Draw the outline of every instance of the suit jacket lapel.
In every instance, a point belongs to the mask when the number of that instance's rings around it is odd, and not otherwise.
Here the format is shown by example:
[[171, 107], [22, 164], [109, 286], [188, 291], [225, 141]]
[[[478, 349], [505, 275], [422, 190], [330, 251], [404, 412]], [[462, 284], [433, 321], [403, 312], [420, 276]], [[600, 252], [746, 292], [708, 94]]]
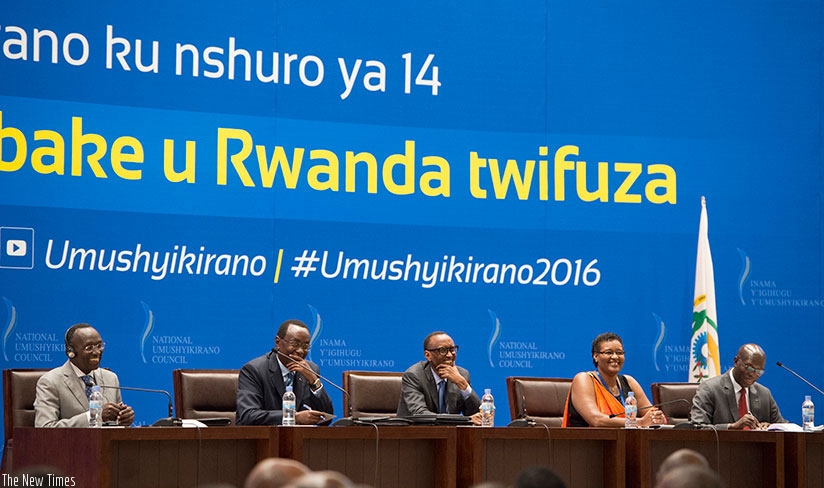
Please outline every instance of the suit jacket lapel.
[[[269, 381], [273, 391], [277, 392], [282, 403], [282, 398], [285, 393], [285, 385], [279, 361], [278, 361], [276, 353], [271, 353], [268, 361], [269, 375]], [[294, 383], [293, 385], [293, 391], [294, 389]]]
[[761, 408], [760, 396], [756, 388], [756, 383], [750, 386], [749, 391], [750, 412], [761, 422], [763, 418], [768, 421], [769, 419], [767, 415], [763, 415]]
[[735, 392], [735, 389], [729, 376], [729, 372], [726, 372], [722, 378], [722, 384], [724, 389], [725, 397], [727, 400], [728, 412], [729, 418], [734, 421], [739, 418], [738, 411], [738, 399]]
[[75, 398], [77, 402], [82, 408], [87, 410], [89, 407], [88, 399], [85, 393], [85, 386], [80, 378], [78, 378], [70, 362], [67, 362], [63, 368], [63, 382]]
[[104, 373], [105, 369], [100, 368], [93, 372], [93, 380], [94, 384], [102, 386], [101, 390], [106, 401], [109, 402], [116, 403], [118, 396], [119, 390], [112, 388], [105, 388], [108, 387], [115, 387], [114, 382], [108, 382], [109, 376]]
[[439, 401], [438, 388], [434, 378], [431, 366], [427, 361], [424, 367], [424, 373], [426, 385], [425, 400], [430, 411], [438, 413], [439, 409]]
[[295, 409], [300, 410], [301, 406], [304, 402], [306, 391], [306, 382], [302, 378], [302, 374], [298, 372], [295, 372], [292, 385], [295, 395], [297, 404]]

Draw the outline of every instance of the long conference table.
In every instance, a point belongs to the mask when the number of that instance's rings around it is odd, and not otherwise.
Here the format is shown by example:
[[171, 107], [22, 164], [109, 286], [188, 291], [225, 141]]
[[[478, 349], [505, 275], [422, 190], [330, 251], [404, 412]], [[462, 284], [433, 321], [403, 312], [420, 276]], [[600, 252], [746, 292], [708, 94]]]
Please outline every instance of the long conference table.
[[309, 427], [215, 427], [207, 428], [153, 427], [86, 429], [55, 429], [15, 428], [13, 435], [13, 468], [16, 473], [46, 464], [72, 479], [77, 487], [194, 487], [220, 483], [242, 487], [245, 478], [258, 461], [267, 457], [281, 457], [299, 460], [314, 470], [330, 469], [344, 473], [354, 481], [378, 488], [467, 488], [487, 480], [511, 484], [523, 468], [535, 465], [549, 466], [571, 487], [654, 487], [656, 469], [668, 454], [679, 448], [691, 448], [703, 454], [729, 487], [824, 487], [824, 434], [660, 429], [617, 429], [524, 427], [386, 426]]

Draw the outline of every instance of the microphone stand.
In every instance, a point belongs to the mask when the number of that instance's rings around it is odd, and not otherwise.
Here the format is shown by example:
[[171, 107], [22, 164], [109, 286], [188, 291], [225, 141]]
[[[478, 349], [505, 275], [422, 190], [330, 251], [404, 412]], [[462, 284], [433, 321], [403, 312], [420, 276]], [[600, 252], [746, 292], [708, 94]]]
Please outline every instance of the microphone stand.
[[97, 385], [103, 388], [143, 392], [156, 393], [161, 393], [166, 395], [168, 399], [168, 418], [162, 418], [153, 423], [152, 426], [181, 426], [182, 422], [181, 419], [174, 417], [173, 404], [171, 394], [164, 390], [141, 388], [118, 386]]
[[522, 409], [521, 413], [518, 418], [511, 421], [506, 427], [532, 427], [537, 425], [537, 422], [528, 416], [526, 402], [525, 397], [522, 393]]
[[[690, 416], [690, 423], [694, 429], [711, 428], [712, 430], [716, 430], [716, 426], [710, 422], [699, 422], [692, 420], [691, 415]], [[702, 412], [705, 416], [708, 421], [713, 417], [703, 408], [699, 405], [693, 403], [692, 406], [696, 408]]]
[[789, 368], [784, 365], [780, 362], [776, 362], [776, 365], [786, 370], [804, 382], [811, 387], [820, 394], [824, 395], [824, 391], [823, 391], [814, 385], [796, 372]]

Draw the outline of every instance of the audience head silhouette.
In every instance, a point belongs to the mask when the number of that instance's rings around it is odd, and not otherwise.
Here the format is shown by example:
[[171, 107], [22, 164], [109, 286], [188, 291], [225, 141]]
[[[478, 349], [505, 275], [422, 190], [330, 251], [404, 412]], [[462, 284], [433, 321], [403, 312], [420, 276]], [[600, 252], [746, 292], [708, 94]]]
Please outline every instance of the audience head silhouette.
[[316, 471], [304, 475], [288, 484], [285, 488], [352, 488], [356, 486], [351, 480], [341, 473], [334, 471]]
[[309, 468], [297, 461], [283, 458], [268, 458], [259, 462], [248, 475], [243, 488], [280, 488], [310, 472]]
[[550, 469], [543, 466], [534, 466], [523, 469], [516, 480], [513, 488], [566, 488], [565, 483]]
[[657, 488], [724, 488], [724, 485], [717, 473], [708, 468], [698, 465], [685, 465], [677, 467], [666, 473], [660, 481], [654, 486]]
[[691, 449], [684, 448], [675, 451], [668, 456], [661, 464], [656, 474], [656, 481], [661, 481], [666, 474], [676, 468], [684, 466], [698, 466], [710, 469], [710, 466], [705, 457], [698, 452]]

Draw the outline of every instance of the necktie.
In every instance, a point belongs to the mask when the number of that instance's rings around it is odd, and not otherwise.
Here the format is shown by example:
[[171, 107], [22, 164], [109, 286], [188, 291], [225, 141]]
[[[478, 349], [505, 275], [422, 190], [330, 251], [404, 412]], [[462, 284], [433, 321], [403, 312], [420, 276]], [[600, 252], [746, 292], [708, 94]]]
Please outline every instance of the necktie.
[[[738, 408], [739, 418], [743, 417], [748, 413], [746, 393], [746, 388], [741, 388], [740, 393], [738, 404]], [[749, 430], [749, 427], [744, 427], [744, 430]]]
[[285, 381], [285, 386], [292, 386], [294, 378], [294, 374], [296, 374], [292, 371], [288, 372], [290, 373], [287, 373]]
[[93, 384], [90, 375], [84, 375], [80, 377], [83, 381], [85, 385], [85, 392], [87, 399], [90, 397], [92, 390]]
[[446, 380], [441, 380], [438, 385], [439, 401], [439, 413], [447, 413], [446, 399], [445, 396], [446, 384]]

